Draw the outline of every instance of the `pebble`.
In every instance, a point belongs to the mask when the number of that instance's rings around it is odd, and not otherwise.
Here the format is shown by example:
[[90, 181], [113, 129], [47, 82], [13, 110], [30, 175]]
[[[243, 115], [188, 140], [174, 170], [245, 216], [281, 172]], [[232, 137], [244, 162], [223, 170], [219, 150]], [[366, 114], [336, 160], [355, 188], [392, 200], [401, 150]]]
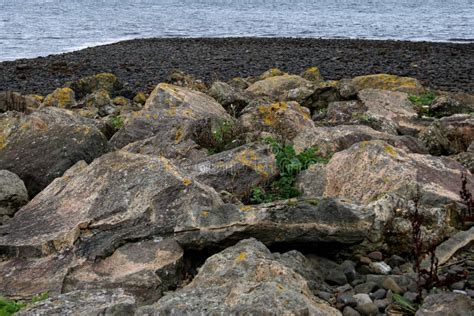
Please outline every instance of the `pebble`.
[[370, 293], [372, 292], [378, 288], [377, 284], [374, 282], [365, 282], [367, 283], [360, 284], [355, 286], [354, 289], [356, 293]]
[[367, 264], [367, 265], [371, 263], [373, 261], [370, 258], [363, 256], [361, 258], [360, 256], [359, 262], [362, 264]]
[[386, 275], [390, 273], [392, 269], [391, 268], [389, 265], [384, 262], [374, 262], [369, 265], [369, 266], [372, 271], [377, 274], [379, 274]]
[[392, 255], [387, 261], [388, 264], [393, 268], [398, 267], [405, 263], [406, 263], [406, 261], [405, 259], [401, 257], [396, 255]]
[[331, 300], [332, 294], [324, 291], [319, 291], [317, 295], [321, 298], [329, 302]]
[[401, 294], [403, 291], [399, 285], [390, 277], [387, 277], [383, 282], [382, 286], [386, 289], [398, 294]]
[[344, 293], [348, 292], [353, 291], [353, 289], [349, 284], [345, 284], [345, 285], [340, 286], [336, 288], [336, 292], [339, 293]]
[[379, 311], [384, 311], [391, 302], [392, 301], [386, 298], [384, 299], [380, 299], [374, 300], [374, 304], [378, 307]]
[[337, 296], [337, 302], [343, 305], [344, 306], [349, 306], [353, 307], [357, 306], [357, 303], [355, 299], [352, 295], [344, 294]]
[[370, 297], [373, 299], [380, 299], [378, 300], [385, 298], [387, 291], [384, 289], [379, 289], [372, 293], [370, 293]]
[[362, 293], [358, 293], [360, 294], [355, 294], [353, 297], [357, 303], [357, 305], [361, 305], [371, 303], [373, 303], [372, 300], [368, 294]]
[[362, 315], [373, 316], [377, 315], [379, 310], [377, 306], [373, 303], [366, 303], [368, 304], [358, 305], [356, 308], [356, 310], [360, 312]]
[[379, 251], [375, 251], [370, 253], [367, 255], [370, 259], [377, 261], [381, 261], [383, 260], [383, 256], [381, 252]]
[[361, 314], [359, 312], [355, 310], [351, 307], [350, 306], [346, 306], [343, 311], [343, 316], [360, 316]]
[[326, 277], [325, 280], [328, 284], [343, 285], [347, 283], [347, 279], [345, 275], [342, 271], [338, 269], [334, 269], [333, 271], [332, 269]]
[[457, 282], [450, 285], [450, 289], [453, 290], [464, 290], [466, 283], [467, 282], [463, 280], [458, 282]]
[[414, 302], [416, 301], [418, 294], [414, 292], [405, 292], [403, 296], [404, 298], [413, 303]]
[[343, 272], [349, 282], [350, 282], [354, 281], [357, 277], [357, 273], [354, 266], [347, 266], [343, 268]]

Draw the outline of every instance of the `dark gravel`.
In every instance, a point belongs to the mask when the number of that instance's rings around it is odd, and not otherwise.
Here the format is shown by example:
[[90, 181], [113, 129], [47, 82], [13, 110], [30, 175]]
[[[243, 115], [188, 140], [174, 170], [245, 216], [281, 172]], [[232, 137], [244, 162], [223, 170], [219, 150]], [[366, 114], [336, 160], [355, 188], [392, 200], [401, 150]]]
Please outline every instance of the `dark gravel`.
[[391, 41], [303, 39], [279, 38], [238, 38], [216, 39], [201, 38], [199, 39], [139, 39], [85, 49], [80, 51], [41, 58], [19, 60], [0, 63], [0, 90], [16, 90], [25, 93], [33, 93], [46, 94], [68, 81], [101, 72], [110, 72], [114, 73], [130, 84], [132, 91], [149, 90], [158, 83], [164, 80], [172, 69], [179, 69], [209, 81], [218, 79], [225, 80], [238, 76], [256, 75], [272, 67], [277, 67], [287, 72], [298, 73], [311, 66], [319, 66], [325, 79], [339, 79], [374, 73], [390, 73], [399, 75], [417, 77], [424, 85], [437, 89], [474, 93], [474, 43], [467, 44]]

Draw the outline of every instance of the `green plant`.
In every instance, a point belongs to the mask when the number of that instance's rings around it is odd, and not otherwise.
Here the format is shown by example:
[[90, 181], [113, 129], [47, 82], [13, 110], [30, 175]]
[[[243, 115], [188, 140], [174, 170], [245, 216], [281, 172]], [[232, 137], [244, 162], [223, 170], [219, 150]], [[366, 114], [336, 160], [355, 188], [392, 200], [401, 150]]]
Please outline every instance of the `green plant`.
[[394, 303], [398, 309], [399, 309], [403, 312], [409, 315], [413, 315], [417, 312], [418, 306], [413, 304], [402, 296], [398, 294], [393, 294], [393, 297]]
[[119, 115], [115, 115], [117, 116], [111, 116], [108, 121], [108, 122], [113, 128], [118, 130], [119, 129], [123, 127], [124, 123], [123, 118]]
[[32, 298], [30, 302], [28, 302], [14, 301], [3, 298], [0, 297], [0, 316], [9, 316], [19, 311], [23, 308], [29, 305], [45, 300], [49, 298], [49, 296], [48, 292], [45, 292], [40, 294], [33, 297]]
[[431, 91], [429, 91], [425, 93], [418, 96], [415, 95], [409, 96], [409, 99], [415, 107], [416, 111], [417, 111], [419, 116], [433, 116], [431, 112], [430, 111], [429, 106], [433, 103], [436, 98], [436, 95]]
[[294, 185], [296, 181], [296, 177], [299, 172], [308, 168], [311, 164], [320, 163], [327, 163], [329, 159], [317, 155], [315, 148], [309, 148], [298, 154], [297, 155], [292, 145], [283, 145], [274, 139], [272, 138], [266, 138], [264, 141], [270, 145], [275, 156], [279, 173], [278, 178], [274, 181], [265, 189], [258, 187], [252, 189], [250, 201], [255, 204], [271, 202], [275, 200], [286, 199], [297, 197], [301, 194]]

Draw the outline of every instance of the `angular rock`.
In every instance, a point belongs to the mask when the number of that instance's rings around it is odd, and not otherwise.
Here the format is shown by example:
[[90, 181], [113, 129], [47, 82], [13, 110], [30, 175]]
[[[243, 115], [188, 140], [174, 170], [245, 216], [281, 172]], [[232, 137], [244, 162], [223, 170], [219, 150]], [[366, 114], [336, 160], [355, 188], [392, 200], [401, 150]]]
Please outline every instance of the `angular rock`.
[[[383, 141], [369, 141], [355, 144], [348, 149], [339, 152], [334, 155], [327, 165], [323, 167], [321, 165], [308, 169], [306, 177], [311, 177], [311, 173], [325, 177], [313, 183], [313, 188], [301, 186], [305, 197], [316, 192], [323, 192], [324, 196], [352, 199], [364, 203], [369, 203], [376, 200], [383, 195], [390, 192], [395, 192], [407, 198], [411, 198], [413, 193], [412, 187], [419, 185], [422, 196], [422, 202], [437, 207], [444, 203], [459, 202], [460, 198], [458, 193], [460, 185], [460, 177], [462, 172], [469, 172], [458, 163], [450, 159], [425, 155], [407, 153], [401, 149], [395, 148]], [[311, 183], [302, 179], [300, 183]], [[473, 185], [469, 184], [472, 192]]]
[[67, 83], [66, 86], [74, 90], [75, 94], [78, 99], [84, 98], [85, 96], [101, 89], [107, 91], [110, 96], [115, 96], [117, 92], [123, 88], [123, 84], [118, 77], [113, 74], [109, 73], [102, 73], [86, 77], [85, 77], [73, 82]]
[[445, 117], [434, 122], [425, 130], [419, 136], [432, 155], [451, 155], [460, 153], [466, 151], [469, 146], [474, 140], [474, 117], [470, 115], [465, 115], [460, 114], [447, 117]]
[[236, 88], [226, 83], [219, 81], [215, 81], [212, 85], [208, 92], [209, 95], [215, 99], [226, 109], [228, 113], [235, 117], [239, 116], [241, 111], [250, 103], [251, 99], [251, 95], [247, 92]]
[[11, 91], [4, 91], [0, 93], [0, 113], [10, 111], [25, 112], [32, 108], [38, 108], [41, 104], [43, 100], [43, 97], [36, 95], [21, 95], [20, 93]]
[[239, 121], [242, 127], [249, 132], [265, 132], [277, 135], [286, 140], [291, 140], [299, 133], [304, 130], [314, 128], [314, 123], [311, 119], [310, 114], [308, 109], [300, 106], [297, 102], [278, 102], [271, 104], [263, 104], [251, 105], [244, 109], [240, 118]]
[[194, 161], [192, 165], [187, 165], [183, 166], [183, 170], [187, 171], [193, 177], [200, 182], [213, 187], [217, 192], [226, 191], [238, 198], [243, 198], [249, 196], [253, 188], [265, 184], [277, 175], [278, 171], [275, 158], [270, 147], [266, 144], [252, 143], [243, 146]]
[[196, 210], [185, 219], [175, 229], [175, 237], [182, 246], [199, 248], [207, 245], [226, 244], [250, 237], [254, 237], [268, 245], [279, 243], [319, 243], [335, 242], [345, 244], [357, 243], [365, 239], [369, 232], [374, 217], [371, 211], [363, 207], [332, 199], [306, 199], [274, 202], [260, 205], [238, 207], [234, 205], [226, 205], [203, 212]]
[[0, 168], [8, 170], [15, 173], [24, 181], [30, 196], [34, 196], [45, 187], [54, 179], [60, 176], [77, 161], [83, 160], [90, 162], [97, 157], [108, 151], [108, 146], [106, 138], [95, 126], [93, 121], [75, 115], [67, 110], [51, 107], [47, 107], [28, 115], [15, 116], [11, 112], [0, 116], [1, 127], [0, 132]]
[[340, 312], [313, 296], [305, 280], [298, 273], [276, 261], [268, 249], [261, 243], [254, 239], [247, 239], [207, 259], [205, 263], [200, 269], [198, 274], [189, 285], [165, 296], [153, 305], [140, 308], [136, 314], [173, 314], [173, 315], [194, 313], [201, 314], [296, 314], [306, 313], [312, 315], [341, 315]]
[[360, 76], [353, 78], [350, 83], [356, 91], [360, 91], [366, 89], [379, 89], [383, 90], [403, 92], [416, 95], [424, 92], [426, 90], [424, 88], [417, 79], [408, 77], [401, 77], [393, 75], [387, 74], [376, 74], [370, 75]]
[[358, 98], [367, 109], [364, 114], [380, 122], [380, 127], [376, 129], [397, 135], [399, 130], [404, 129], [412, 129], [416, 131], [422, 127], [417, 126], [416, 120], [418, 115], [412, 103], [408, 99], [408, 94], [401, 92], [388, 91], [373, 89], [366, 89], [358, 92]]
[[135, 311], [136, 303], [134, 298], [124, 293], [123, 289], [113, 289], [111, 290], [98, 290], [76, 291], [54, 297], [30, 306], [15, 314], [20, 316], [33, 315], [74, 315], [89, 316], [112, 315], [131, 315]]
[[415, 316], [442, 316], [446, 315], [455, 316], [465, 316], [472, 315], [472, 311], [474, 310], [474, 305], [471, 299], [467, 295], [450, 293], [443, 293], [441, 294], [432, 294], [425, 298], [422, 305], [416, 313]]
[[296, 88], [305, 87], [311, 87], [313, 83], [299, 76], [295, 75], [289, 75], [285, 74], [275, 76], [267, 77], [252, 84], [245, 90], [257, 96], [266, 97], [272, 100], [279, 100], [283, 96], [289, 91]]
[[75, 93], [72, 89], [65, 87], [67, 88], [59, 88], [52, 92], [51, 94], [47, 95], [43, 103], [44, 106], [50, 106], [69, 109], [75, 107], [76, 105]]
[[223, 107], [212, 98], [200, 92], [190, 90], [180, 87], [162, 83], [157, 86], [152, 93], [141, 111], [133, 113], [126, 118], [124, 126], [111, 138], [110, 143], [117, 148], [121, 148], [130, 143], [157, 135], [161, 138], [166, 138], [173, 137], [172, 143], [178, 144], [182, 141], [186, 141], [186, 136], [190, 130], [190, 125], [197, 120], [209, 118], [218, 118], [224, 120], [232, 121], [232, 118], [228, 115]]
[[171, 239], [156, 242], [152, 240], [126, 244], [117, 249], [112, 255], [98, 262], [86, 262], [70, 271], [65, 280], [63, 287], [63, 292], [70, 292], [74, 290], [109, 289], [122, 288], [126, 293], [135, 297], [139, 303], [152, 303], [161, 297], [164, 291], [177, 286], [181, 278], [181, 271], [183, 263], [183, 251], [177, 243]]
[[117, 151], [98, 158], [88, 166], [84, 164], [77, 165], [66, 173], [63, 177], [57, 179], [37, 196], [26, 206], [22, 208], [8, 224], [0, 227], [0, 251], [10, 256], [21, 254], [32, 256], [46, 255], [74, 247], [77, 254], [92, 259], [109, 255], [126, 240], [135, 240], [152, 236], [170, 236], [175, 231], [178, 220], [187, 213], [199, 212], [219, 206], [222, 202], [217, 194], [213, 189], [198, 182], [181, 172], [165, 158], [148, 156]]
[[8, 216], [13, 216], [20, 207], [24, 205], [29, 201], [28, 197], [28, 193], [24, 184], [22, 180], [15, 174], [7, 170], [0, 170], [0, 226], [1, 224], [1, 217], [5, 215]]
[[75, 264], [76, 260], [71, 253], [66, 252], [57, 255], [53, 255], [42, 258], [24, 258], [20, 256], [28, 256], [28, 253], [19, 253], [20, 257], [13, 258], [0, 262], [0, 293], [4, 296], [12, 299], [29, 300], [34, 296], [46, 292], [50, 295], [58, 295], [62, 292], [63, 283], [69, 267]]
[[403, 149], [408, 152], [426, 154], [427, 152], [422, 142], [411, 136], [401, 136], [389, 134], [377, 131], [367, 126], [357, 125], [340, 125], [332, 127], [317, 127], [313, 129], [307, 129], [298, 134], [293, 140], [294, 148], [298, 153], [309, 147], [317, 147], [319, 155], [328, 156], [333, 153], [346, 149], [359, 142], [374, 140], [383, 140], [392, 146]]
[[452, 97], [448, 95], [441, 95], [436, 98], [433, 103], [429, 105], [429, 113], [433, 116], [439, 118], [456, 114], [460, 114], [465, 113], [467, 114], [474, 111], [474, 104], [464, 104], [460, 102]]

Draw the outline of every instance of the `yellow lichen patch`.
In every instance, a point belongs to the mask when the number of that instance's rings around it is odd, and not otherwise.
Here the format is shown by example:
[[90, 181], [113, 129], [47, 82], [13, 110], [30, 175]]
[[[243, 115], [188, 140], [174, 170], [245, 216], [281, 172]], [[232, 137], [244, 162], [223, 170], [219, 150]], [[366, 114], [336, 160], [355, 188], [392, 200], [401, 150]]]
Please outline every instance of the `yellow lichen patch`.
[[130, 104], [130, 102], [127, 98], [120, 96], [116, 97], [115, 97], [112, 102], [116, 105], [119, 106], [126, 106]]
[[276, 115], [277, 111], [286, 111], [288, 107], [288, 104], [284, 102], [279, 102], [269, 105], [264, 105], [258, 106], [258, 110], [261, 115], [263, 119], [263, 123], [266, 125], [274, 125], [276, 121]]
[[244, 165], [249, 167], [254, 170], [265, 178], [268, 177], [268, 173], [264, 164], [260, 162], [261, 159], [254, 150], [248, 149], [245, 150], [236, 155], [235, 160], [243, 164]]
[[134, 102], [140, 104], [144, 105], [146, 102], [147, 97], [146, 97], [145, 93], [141, 92], [140, 92], [138, 93], [137, 93], [133, 99]]
[[183, 183], [185, 186], [189, 186], [192, 182], [193, 181], [189, 178], [184, 178]]
[[236, 259], [236, 262], [239, 263], [246, 260], [247, 258], [247, 253], [243, 252], [242, 251]]
[[393, 75], [387, 74], [376, 74], [374, 75], [361, 76], [353, 78], [353, 83], [357, 86], [359, 90], [371, 88], [372, 89], [378, 89], [396, 91], [401, 91], [415, 93], [422, 93], [424, 89], [417, 79], [409, 77], [401, 77]]
[[177, 108], [174, 106], [172, 107], [166, 111], [167, 115], [173, 116], [176, 115], [177, 111]]
[[0, 135], [0, 150], [4, 149], [5, 148], [7, 144], [7, 140], [5, 135], [1, 134]]
[[277, 289], [281, 291], [284, 290], [284, 286], [280, 283], [277, 283], [276, 285]]
[[277, 68], [272, 68], [266, 71], [261, 75], [260, 75], [259, 79], [262, 80], [273, 77], [277, 76], [281, 76], [287, 74]]
[[53, 106], [63, 108], [70, 108], [74, 106], [75, 104], [75, 95], [73, 90], [69, 88], [65, 87], [67, 88], [59, 88], [57, 89], [52, 93], [47, 96], [44, 101], [44, 105], [47, 106]]
[[201, 215], [204, 217], [208, 217], [209, 213], [209, 211], [203, 210], [205, 211], [201, 211]]
[[241, 206], [239, 209], [244, 212], [252, 211], [254, 208], [251, 206], [247, 205], [245, 206]]
[[184, 135], [182, 127], [181, 126], [176, 129], [175, 138], [175, 144], [179, 144], [183, 138]]
[[385, 145], [384, 147], [384, 151], [394, 157], [398, 156], [397, 155], [397, 153], [393, 147], [389, 145]]
[[313, 81], [322, 81], [323, 79], [320, 73], [320, 71], [318, 67], [309, 67], [302, 75], [302, 77], [308, 80]]

